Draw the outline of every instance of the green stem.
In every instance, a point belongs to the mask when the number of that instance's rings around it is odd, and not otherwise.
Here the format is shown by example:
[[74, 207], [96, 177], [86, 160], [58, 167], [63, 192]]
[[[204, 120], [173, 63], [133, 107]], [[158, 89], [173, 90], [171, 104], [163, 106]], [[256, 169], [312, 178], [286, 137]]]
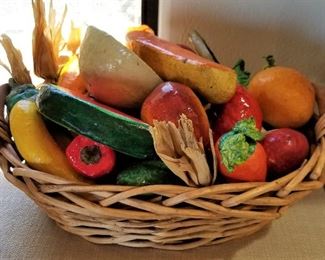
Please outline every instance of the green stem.
[[82, 149], [80, 153], [80, 157], [83, 162], [88, 165], [90, 164], [94, 164], [98, 163], [102, 156], [100, 149], [97, 145], [90, 145], [92, 146], [87, 146]]
[[264, 68], [264, 69], [274, 67], [275, 65], [275, 60], [273, 56], [274, 55], [269, 55], [265, 57], [263, 57], [266, 61], [267, 64], [266, 65]]
[[235, 71], [237, 75], [237, 80], [241, 85], [246, 86], [248, 85], [250, 76], [250, 72], [246, 71], [245, 68], [245, 61], [243, 59], [239, 59], [236, 63], [233, 68]]

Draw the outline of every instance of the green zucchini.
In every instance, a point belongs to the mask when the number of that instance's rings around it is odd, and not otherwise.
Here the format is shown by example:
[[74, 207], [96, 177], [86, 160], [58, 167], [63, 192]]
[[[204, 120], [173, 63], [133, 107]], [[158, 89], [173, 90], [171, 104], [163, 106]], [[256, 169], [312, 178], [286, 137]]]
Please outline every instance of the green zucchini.
[[170, 184], [173, 180], [173, 176], [167, 167], [162, 161], [156, 160], [152, 160], [148, 161], [143, 161], [136, 164], [132, 165], [125, 169], [120, 172], [117, 177], [117, 184], [120, 185], [141, 186], [145, 185], [164, 184]]
[[45, 84], [40, 90], [36, 100], [39, 112], [46, 118], [66, 128], [75, 133], [84, 135], [96, 141], [109, 146], [116, 151], [123, 153], [136, 158], [145, 158], [153, 156], [155, 154], [153, 145], [153, 141], [149, 131], [149, 125], [143, 122], [107, 109], [101, 107], [71, 95], [51, 85]]
[[12, 107], [19, 101], [23, 99], [34, 99], [38, 93], [38, 90], [31, 84], [22, 84], [24, 85], [11, 86], [12, 89], [6, 98], [6, 104], [8, 111], [11, 111]]

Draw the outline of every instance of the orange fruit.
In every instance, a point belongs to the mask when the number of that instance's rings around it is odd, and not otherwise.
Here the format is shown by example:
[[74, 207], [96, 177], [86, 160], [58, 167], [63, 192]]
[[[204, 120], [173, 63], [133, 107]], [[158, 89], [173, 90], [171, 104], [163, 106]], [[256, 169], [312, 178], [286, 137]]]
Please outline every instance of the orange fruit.
[[57, 84], [62, 87], [72, 90], [74, 90], [78, 91], [82, 93], [86, 92], [86, 83], [83, 79], [80, 74], [79, 67], [79, 61], [78, 56], [74, 55], [69, 58], [69, 59], [63, 66], [60, 72]]
[[254, 75], [249, 84], [248, 90], [255, 98], [261, 107], [264, 121], [276, 128], [286, 127], [295, 128], [302, 126], [312, 117], [315, 100], [315, 91], [310, 81], [298, 71], [294, 69], [285, 67], [275, 66], [263, 70]]

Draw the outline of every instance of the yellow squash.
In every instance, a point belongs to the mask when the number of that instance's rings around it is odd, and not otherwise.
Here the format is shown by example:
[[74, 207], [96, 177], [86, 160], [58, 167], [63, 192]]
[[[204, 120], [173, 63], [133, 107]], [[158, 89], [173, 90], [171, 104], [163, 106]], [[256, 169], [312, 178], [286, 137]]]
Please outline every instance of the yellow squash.
[[35, 169], [56, 175], [72, 181], [82, 182], [85, 180], [77, 173], [76, 173], [70, 165], [65, 155], [48, 131], [44, 122], [43, 121], [41, 116], [38, 112], [35, 102], [30, 100], [21, 100], [15, 104], [10, 113], [9, 119], [10, 121], [10, 129], [16, 145], [19, 152], [29, 165]]

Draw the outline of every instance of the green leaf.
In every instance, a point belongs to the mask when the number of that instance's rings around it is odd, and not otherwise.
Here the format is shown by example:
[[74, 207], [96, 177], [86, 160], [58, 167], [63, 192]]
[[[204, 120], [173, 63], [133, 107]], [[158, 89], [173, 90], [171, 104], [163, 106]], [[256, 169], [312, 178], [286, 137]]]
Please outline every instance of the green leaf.
[[222, 157], [222, 162], [230, 173], [234, 171], [235, 166], [240, 165], [246, 161], [251, 155], [255, 150], [255, 143], [246, 142], [246, 138], [244, 134], [231, 131], [225, 134], [221, 139], [219, 147]]
[[236, 123], [236, 124], [232, 130], [233, 131], [236, 133], [241, 133], [248, 137], [254, 141], [259, 141], [263, 139], [263, 136], [261, 132], [256, 128], [256, 124], [254, 119], [255, 118], [251, 117], [250, 118], [242, 120]]
[[118, 174], [117, 179], [117, 184], [122, 185], [141, 186], [145, 185], [162, 184], [170, 183], [174, 180], [172, 179], [174, 175], [170, 174], [170, 172], [166, 165], [161, 161], [142, 161], [142, 162], [132, 165], [123, 170]]
[[246, 86], [247, 86], [249, 82], [249, 78], [251, 73], [247, 71], [245, 71], [245, 61], [243, 59], [239, 59], [241, 60], [238, 60], [236, 64], [235, 64], [233, 68], [235, 71], [237, 75], [237, 80], [241, 85]]
[[256, 141], [259, 141], [263, 139], [263, 136], [260, 132], [256, 127], [255, 121], [252, 116], [251, 118], [245, 119], [238, 122], [231, 131], [227, 133], [222, 136], [220, 141], [219, 148], [222, 158], [222, 162], [230, 173], [233, 172], [235, 167], [243, 163], [254, 153], [256, 145]]

